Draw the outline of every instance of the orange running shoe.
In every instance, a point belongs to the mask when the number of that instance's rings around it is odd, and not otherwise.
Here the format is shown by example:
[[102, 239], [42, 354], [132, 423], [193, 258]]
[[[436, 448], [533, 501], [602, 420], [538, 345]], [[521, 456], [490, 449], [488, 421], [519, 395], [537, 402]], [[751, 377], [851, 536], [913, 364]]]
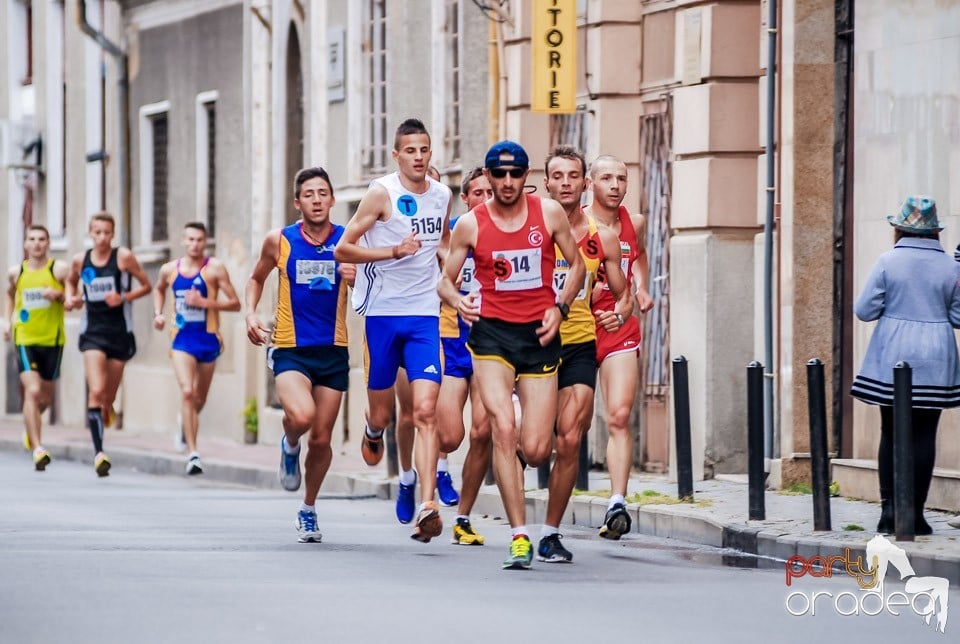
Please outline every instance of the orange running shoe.
[[416, 526], [410, 538], [427, 543], [434, 537], [439, 536], [442, 532], [442, 519], [436, 505], [433, 501], [428, 501], [424, 505], [417, 517]]

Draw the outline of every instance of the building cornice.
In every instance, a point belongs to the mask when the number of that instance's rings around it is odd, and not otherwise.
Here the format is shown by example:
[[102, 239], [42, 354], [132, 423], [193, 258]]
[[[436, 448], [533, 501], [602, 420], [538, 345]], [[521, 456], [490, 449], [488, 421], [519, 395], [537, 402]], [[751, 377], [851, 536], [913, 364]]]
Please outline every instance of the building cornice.
[[235, 6], [241, 5], [243, 0], [171, 0], [166, 2], [153, 2], [133, 7], [123, 12], [123, 19], [125, 24], [134, 26], [141, 31], [152, 29], [166, 25], [181, 22], [203, 14]]

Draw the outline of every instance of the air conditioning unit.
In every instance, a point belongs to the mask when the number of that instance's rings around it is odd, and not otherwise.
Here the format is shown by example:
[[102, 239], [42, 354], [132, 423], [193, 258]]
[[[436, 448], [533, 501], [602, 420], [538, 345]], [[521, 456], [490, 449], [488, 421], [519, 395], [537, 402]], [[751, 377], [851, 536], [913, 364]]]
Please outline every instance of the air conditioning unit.
[[0, 167], [25, 168], [39, 169], [40, 152], [39, 139], [39, 132], [28, 122], [0, 119]]

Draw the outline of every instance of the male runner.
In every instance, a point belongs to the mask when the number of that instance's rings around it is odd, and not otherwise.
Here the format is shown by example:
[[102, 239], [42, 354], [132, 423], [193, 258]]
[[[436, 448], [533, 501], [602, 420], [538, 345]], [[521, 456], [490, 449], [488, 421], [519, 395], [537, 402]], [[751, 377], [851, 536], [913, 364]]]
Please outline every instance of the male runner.
[[[383, 456], [383, 431], [391, 419], [394, 403], [394, 389], [398, 368], [404, 366], [411, 384], [413, 419], [418, 431], [414, 458], [421, 483], [421, 502], [411, 538], [427, 543], [442, 532], [442, 521], [434, 499], [438, 450], [435, 407], [440, 383], [439, 300], [436, 290], [439, 268], [449, 236], [450, 189], [426, 176], [431, 154], [431, 140], [421, 120], [407, 119], [397, 128], [393, 153], [399, 171], [374, 180], [336, 248], [337, 260], [359, 264], [352, 305], [366, 320], [368, 421], [361, 443], [361, 453], [368, 465], [377, 465]], [[400, 483], [408, 486], [416, 484], [417, 473], [405, 470], [400, 472]], [[398, 501], [398, 519], [405, 521]]]
[[[629, 419], [639, 379], [638, 355], [641, 338], [639, 322], [633, 314], [631, 301], [623, 325], [612, 333], [605, 324], [617, 304], [606, 284], [595, 292], [594, 307], [597, 312], [597, 357], [601, 389], [604, 397], [608, 434], [606, 462], [611, 481], [611, 497], [600, 536], [615, 540], [631, 530], [632, 521], [625, 507], [625, 498], [632, 462], [632, 436], [630, 432]], [[647, 290], [648, 264], [645, 246], [645, 219], [643, 215], [631, 213], [621, 205], [627, 190], [627, 173], [625, 164], [615, 157], [603, 154], [594, 161], [590, 169], [590, 188], [593, 193], [593, 202], [584, 212], [615, 232], [620, 241], [622, 255], [621, 266], [626, 276], [629, 290], [631, 283], [640, 312], [645, 313], [652, 308], [653, 302]]]
[[[598, 226], [594, 219], [585, 215], [580, 207], [586, 179], [586, 161], [574, 147], [561, 145], [554, 148], [546, 157], [544, 185], [548, 192], [563, 208], [586, 268], [586, 278], [570, 307], [569, 317], [561, 325], [561, 362], [558, 374], [558, 404], [556, 456], [550, 475], [548, 504], [537, 552], [538, 559], [550, 563], [571, 563], [573, 556], [562, 544], [559, 527], [577, 477], [581, 439], [590, 428], [593, 415], [597, 368], [596, 353], [596, 325], [615, 332], [624, 322], [623, 314], [607, 311], [603, 322], [596, 321], [592, 311], [592, 295], [598, 273], [602, 268], [611, 292], [619, 298], [625, 292], [626, 280], [620, 268], [621, 253], [618, 238], [609, 228]], [[565, 283], [568, 263], [558, 248], [554, 273], [554, 289], [559, 295]], [[633, 302], [624, 297], [625, 302], [620, 305], [628, 314]]]
[[[446, 303], [457, 308], [460, 315], [472, 324], [467, 345], [472, 356], [474, 372], [483, 403], [492, 421], [494, 473], [513, 534], [509, 557], [504, 561], [503, 568], [530, 568], [533, 554], [525, 523], [522, 474], [518, 464], [518, 445], [526, 462], [534, 466], [546, 461], [551, 453], [557, 398], [557, 370], [560, 360], [559, 327], [585, 278], [584, 265], [561, 207], [555, 201], [524, 194], [524, 183], [529, 170], [528, 153], [514, 141], [502, 141], [491, 146], [485, 157], [485, 172], [493, 191], [493, 198], [459, 218], [452, 235], [450, 250], [438, 289]], [[467, 256], [472, 250], [476, 277], [481, 286], [479, 293], [462, 296], [456, 285]], [[553, 290], [556, 245], [570, 259], [567, 280], [558, 298]], [[523, 415], [518, 434], [511, 397], [516, 382]]]
[[[116, 221], [110, 213], [99, 212], [91, 216], [88, 233], [93, 241], [93, 248], [74, 256], [66, 284], [66, 309], [71, 310], [85, 306], [78, 345], [83, 355], [88, 394], [87, 422], [95, 452], [94, 462], [95, 470], [100, 477], [108, 476], [111, 462], [103, 450], [103, 431], [105, 423], [109, 426], [113, 421], [113, 405], [122, 377], [125, 364], [137, 353], [133, 329], [131, 303], [149, 293], [152, 285], [133, 252], [125, 247], [112, 247]], [[131, 278], [135, 278], [140, 285], [132, 289]]]
[[[470, 326], [460, 317], [455, 309], [444, 303], [441, 308], [440, 333], [443, 348], [444, 370], [438, 401], [437, 411], [441, 450], [454, 451], [465, 437], [463, 410], [469, 394], [471, 401], [472, 424], [468, 451], [463, 464], [461, 494], [459, 498], [458, 513], [453, 528], [452, 543], [459, 545], [483, 545], [485, 538], [475, 532], [470, 522], [469, 516], [490, 462], [492, 446], [489, 420], [476, 387], [470, 387], [473, 370], [472, 360], [466, 346]], [[468, 211], [492, 198], [492, 190], [482, 168], [476, 167], [463, 177], [460, 196]], [[468, 256], [460, 275], [459, 289], [462, 296], [478, 290], [479, 285], [474, 278], [472, 256]], [[450, 220], [451, 231], [459, 217]], [[438, 468], [438, 491], [442, 491]]]
[[337, 263], [333, 250], [345, 229], [331, 222], [329, 216], [335, 201], [331, 181], [323, 167], [301, 169], [294, 179], [294, 205], [302, 217], [297, 223], [269, 232], [245, 290], [247, 337], [256, 346], [264, 346], [271, 334], [256, 315], [265, 280], [276, 267], [279, 275], [278, 304], [268, 357], [275, 375], [276, 392], [284, 411], [279, 478], [281, 485], [288, 491], [297, 491], [301, 485], [300, 438], [309, 432], [307, 453], [304, 462], [306, 485], [296, 523], [301, 543], [321, 541], [314, 503], [332, 459], [331, 435], [348, 382], [349, 366], [346, 321], [347, 287], [355, 275], [353, 266]]
[[37, 471], [44, 471], [51, 459], [50, 453], [42, 445], [42, 413], [52, 404], [54, 382], [58, 377], [65, 339], [64, 320], [65, 281], [70, 268], [65, 262], [49, 258], [49, 233], [43, 225], [32, 225], [27, 230], [24, 245], [27, 259], [9, 269], [2, 329], [4, 340], [9, 340], [12, 332], [23, 393], [22, 413], [26, 431], [24, 445], [33, 451], [33, 462]]
[[[186, 253], [183, 257], [165, 264], [161, 267], [154, 291], [154, 328], [161, 332], [167, 323], [163, 311], [167, 289], [171, 287], [174, 295], [174, 332], [171, 355], [175, 373], [182, 395], [179, 432], [189, 452], [186, 468], [187, 475], [201, 474], [203, 470], [197, 446], [199, 413], [203, 409], [212, 380], [217, 360], [222, 351], [222, 340], [219, 334], [219, 311], [240, 311], [240, 303], [225, 266], [215, 258], [206, 256], [207, 231], [203, 223], [193, 222], [185, 225], [182, 240]], [[222, 302], [216, 298], [221, 291], [227, 297]]]

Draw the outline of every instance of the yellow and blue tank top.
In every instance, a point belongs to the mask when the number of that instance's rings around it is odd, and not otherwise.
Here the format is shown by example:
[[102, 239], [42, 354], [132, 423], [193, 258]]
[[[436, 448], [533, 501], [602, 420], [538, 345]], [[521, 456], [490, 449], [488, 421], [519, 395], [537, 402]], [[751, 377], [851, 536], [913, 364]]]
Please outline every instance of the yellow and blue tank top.
[[[460, 317], [456, 309], [443, 303], [441, 307], [440, 320], [440, 338], [466, 338], [466, 334], [469, 333], [470, 326]], [[468, 255], [461, 270], [461, 279], [460, 294], [466, 295], [479, 289], [479, 282], [475, 279], [473, 255], [471, 251]], [[450, 231], [453, 229], [459, 217], [450, 219]]]
[[177, 342], [189, 337], [204, 337], [211, 334], [216, 335], [219, 330], [219, 311], [191, 306], [186, 303], [186, 295], [191, 289], [196, 289], [201, 296], [213, 300], [217, 299], [217, 287], [207, 282], [207, 271], [209, 258], [205, 258], [200, 269], [195, 275], [187, 276], [181, 272], [179, 258], [176, 263], [177, 274], [172, 284], [174, 313], [174, 337]]
[[[596, 327], [592, 309], [592, 294], [598, 272], [605, 258], [596, 222], [593, 217], [587, 216], [588, 232], [578, 243], [579, 251], [586, 265], [584, 284], [571, 304], [567, 320], [563, 321], [560, 327], [561, 343], [567, 345], [582, 343], [596, 340]], [[555, 246], [556, 262], [553, 279], [555, 292], [559, 294], [563, 289], [570, 265], [564, 258], [559, 248]]]
[[271, 345], [278, 348], [318, 346], [348, 346], [346, 323], [347, 285], [340, 275], [333, 251], [345, 231], [343, 226], [332, 224], [329, 236], [319, 246], [302, 235], [300, 221], [282, 229], [277, 266], [279, 273], [279, 289], [275, 328]]
[[53, 273], [54, 260], [50, 258], [43, 268], [33, 270], [28, 267], [28, 261], [23, 261], [16, 284], [13, 335], [15, 345], [24, 346], [63, 346], [65, 340], [64, 325], [64, 307], [62, 301], [52, 301], [43, 297], [43, 291], [48, 288], [64, 291], [64, 285], [56, 279]]

